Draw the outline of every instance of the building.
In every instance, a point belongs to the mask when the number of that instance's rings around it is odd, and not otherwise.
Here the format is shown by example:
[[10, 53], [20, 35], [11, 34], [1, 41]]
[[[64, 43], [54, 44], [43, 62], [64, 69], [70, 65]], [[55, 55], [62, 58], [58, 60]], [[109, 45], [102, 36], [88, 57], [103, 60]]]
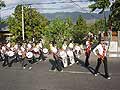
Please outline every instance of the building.
[[6, 24], [0, 24], [0, 42], [5, 42], [11, 39], [10, 38], [10, 37], [12, 34], [11, 35], [8, 29], [8, 25]]

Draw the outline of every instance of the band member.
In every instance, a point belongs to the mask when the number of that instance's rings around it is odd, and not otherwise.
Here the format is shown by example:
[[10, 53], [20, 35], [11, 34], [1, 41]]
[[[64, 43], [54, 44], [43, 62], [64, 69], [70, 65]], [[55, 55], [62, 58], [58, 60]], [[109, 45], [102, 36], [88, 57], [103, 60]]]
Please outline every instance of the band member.
[[75, 63], [73, 51], [69, 48], [68, 48], [66, 52], [67, 52], [68, 57], [70, 61], [70, 65], [69, 63], [70, 66], [74, 64]]
[[33, 54], [31, 50], [31, 48], [24, 49], [26, 48], [25, 45], [23, 45], [21, 46], [22, 56], [22, 66], [24, 70], [26, 68], [26, 64], [29, 68], [30, 71], [32, 68], [32, 66], [30, 62], [32, 60]]
[[43, 48], [43, 44], [41, 39], [40, 42], [39, 41], [38, 45], [41, 50]]
[[32, 66], [30, 62], [32, 61], [33, 53], [32, 52], [28, 50], [28, 51], [25, 52], [25, 57], [22, 64], [23, 69], [27, 68], [26, 67], [27, 64], [28, 66], [30, 71], [32, 68]]
[[103, 62], [104, 66], [105, 76], [105, 78], [110, 79], [111, 79], [111, 78], [108, 73], [107, 59], [107, 55], [106, 57], [107, 53], [107, 46], [104, 40], [101, 40], [100, 44], [95, 47], [93, 51], [96, 56], [98, 57], [97, 62], [97, 64], [95, 70], [95, 76], [97, 76], [99, 68], [102, 62]]
[[62, 46], [62, 49], [65, 50], [67, 49], [67, 45], [65, 41], [64, 42]]
[[5, 45], [9, 48], [11, 47], [11, 43], [9, 42]]
[[68, 46], [72, 51], [74, 46], [74, 45], [72, 40], [71, 40]]
[[85, 55], [86, 56], [85, 61], [85, 66], [88, 67], [89, 65], [89, 59], [91, 51], [91, 45], [90, 38], [88, 38], [86, 42]]
[[11, 46], [9, 50], [7, 52], [9, 63], [9, 65], [7, 66], [11, 67], [16, 58], [14, 48]]
[[31, 43], [28, 43], [27, 46], [27, 50], [31, 50], [32, 48], [32, 47]]
[[35, 60], [32, 61], [35, 62], [33, 61], [37, 62], [36, 61], [38, 62], [40, 57], [40, 52], [38, 47], [37, 46], [36, 44], [35, 48], [34, 46], [32, 52]]
[[53, 58], [54, 60], [49, 59], [51, 60], [49, 60], [51, 64], [52, 65], [51, 70], [55, 71], [57, 68], [58, 71], [62, 71], [62, 67], [60, 62], [59, 59], [60, 61], [58, 51], [56, 46], [54, 45], [52, 46], [51, 47], [51, 52], [53, 56]]
[[9, 65], [8, 57], [7, 52], [9, 50], [7, 50], [5, 45], [3, 45], [1, 49], [1, 55], [3, 62], [2, 66], [5, 67], [3, 66]]
[[60, 49], [62, 50], [59, 50], [59, 56], [60, 56], [62, 60], [61, 60], [63, 64], [63, 66], [64, 68], [68, 66], [67, 55], [67, 54], [64, 49]]
[[79, 45], [77, 44], [76, 43], [73, 50], [76, 63], [79, 63], [80, 55], [82, 51]]
[[17, 58], [21, 63], [22, 61], [22, 51], [19, 47], [17, 53], [18, 54]]
[[44, 55], [44, 59], [47, 57], [48, 53], [48, 49], [47, 48], [43, 48], [43, 51], [42, 51]]

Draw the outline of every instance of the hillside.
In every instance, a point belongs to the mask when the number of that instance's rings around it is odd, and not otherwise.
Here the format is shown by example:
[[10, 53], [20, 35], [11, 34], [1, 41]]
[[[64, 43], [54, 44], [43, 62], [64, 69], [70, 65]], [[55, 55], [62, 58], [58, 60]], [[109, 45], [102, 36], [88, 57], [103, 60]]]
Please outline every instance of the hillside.
[[[81, 15], [83, 18], [89, 22], [92, 21], [96, 21], [94, 20], [104, 18], [104, 15], [102, 14], [92, 13], [88, 13], [74, 12], [58, 12], [56, 13], [43, 13], [43, 15], [44, 15], [50, 20], [54, 20], [52, 19], [58, 18], [65, 19], [67, 17], [71, 17], [73, 22], [75, 23], [79, 15]], [[108, 10], [107, 12], [105, 12], [106, 17], [108, 18], [110, 13]]]

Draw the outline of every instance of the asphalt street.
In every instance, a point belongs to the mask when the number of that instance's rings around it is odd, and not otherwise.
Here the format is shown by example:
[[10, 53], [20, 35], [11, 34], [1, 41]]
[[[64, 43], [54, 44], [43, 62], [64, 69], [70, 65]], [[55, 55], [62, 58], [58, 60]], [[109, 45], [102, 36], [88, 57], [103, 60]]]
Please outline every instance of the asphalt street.
[[114, 57], [115, 58], [108, 57], [108, 67], [111, 78], [111, 80], [107, 80], [107, 79], [103, 77], [104, 72], [103, 65], [103, 63], [101, 66], [99, 71], [100, 73], [96, 78], [92, 73], [94, 70], [96, 63], [96, 57], [92, 54], [90, 58], [90, 67], [88, 68], [84, 67], [84, 55], [82, 55], [79, 64], [75, 64], [66, 68], [63, 69], [63, 72], [53, 71], [49, 71], [49, 70], [51, 66], [48, 60], [43, 62], [44, 61], [42, 61], [37, 64], [33, 64], [33, 66], [32, 70], [28, 70], [28, 68], [27, 68], [23, 70], [20, 63], [15, 63], [11, 68], [9, 67], [5, 67], [4, 69], [1, 65], [0, 68], [0, 90], [120, 90], [120, 58]]

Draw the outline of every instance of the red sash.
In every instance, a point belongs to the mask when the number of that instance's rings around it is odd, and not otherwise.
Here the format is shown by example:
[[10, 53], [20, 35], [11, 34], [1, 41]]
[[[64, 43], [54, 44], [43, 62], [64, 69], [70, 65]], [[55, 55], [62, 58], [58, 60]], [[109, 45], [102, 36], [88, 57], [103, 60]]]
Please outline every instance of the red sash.
[[105, 56], [106, 51], [105, 47], [103, 47], [103, 51], [102, 55], [98, 54], [99, 58], [100, 57], [103, 61]]
[[91, 50], [91, 46], [90, 43], [86, 49], [86, 53], [88, 53], [89, 54]]

